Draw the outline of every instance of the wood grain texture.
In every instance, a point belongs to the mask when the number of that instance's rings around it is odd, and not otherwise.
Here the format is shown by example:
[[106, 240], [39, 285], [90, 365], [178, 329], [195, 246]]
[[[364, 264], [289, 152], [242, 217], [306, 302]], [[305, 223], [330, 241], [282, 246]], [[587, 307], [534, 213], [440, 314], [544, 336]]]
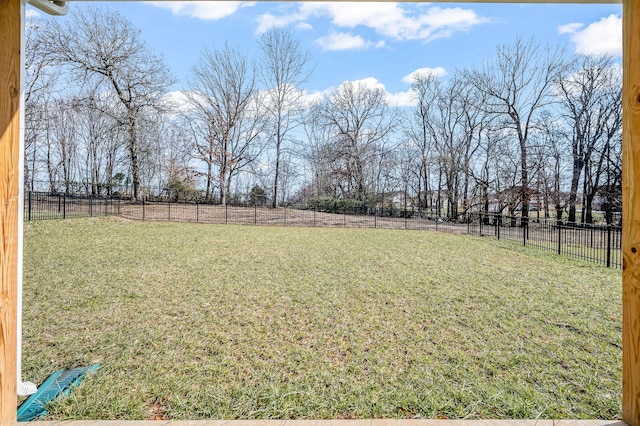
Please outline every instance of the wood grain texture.
[[[436, 3], [447, 3], [451, 2], [456, 3], [488, 3], [486, 2], [495, 3], [530, 3], [571, 4], [618, 4], [622, 3], [622, 0], [435, 0]], [[393, 1], [391, 0], [332, 0], [339, 2], [366, 1], [375, 1], [382, 2]], [[403, 0], [410, 2], [424, 2], [427, 0]], [[324, 0], [303, 0], [308, 2], [321, 1], [326, 1]], [[141, 0], [118, 0], [121, 1], [143, 1]], [[88, 1], [86, 0], [65, 0], [68, 1]], [[257, 0], [263, 2], [272, 0]], [[172, 0], [157, 0], [160, 1], [174, 1]], [[283, 0], [286, 1], [300, 1], [298, 0]], [[91, 1], [104, 1], [102, 0], [88, 0]], [[188, 0], [177, 0], [180, 1], [190, 1]], [[226, 0], [229, 1], [236, 1], [234, 0]]]
[[[0, 0], [0, 280], [0, 426], [14, 425], [16, 410], [16, 330], [18, 210], [18, 184], [21, 177], [18, 168], [19, 151], [20, 37], [20, 0]], [[623, 192], [623, 395], [623, 419], [631, 426], [640, 426], [640, 0], [624, 0], [624, 69]], [[618, 1], [578, 1], [586, 3], [604, 3]]]
[[17, 338], [16, 334], [17, 316], [16, 308], [17, 300], [17, 273], [18, 261], [17, 257], [18, 237], [18, 191], [20, 175], [19, 166], [19, 148], [20, 62], [20, 35], [21, 31], [20, 0], [0, 0], [0, 281], [0, 426], [12, 425], [16, 424], [17, 385], [16, 358]]
[[623, 142], [623, 186], [622, 190], [623, 206], [623, 327], [623, 399], [622, 397], [623, 420], [631, 426], [640, 426], [640, 2], [636, 0], [626, 0], [623, 4]]

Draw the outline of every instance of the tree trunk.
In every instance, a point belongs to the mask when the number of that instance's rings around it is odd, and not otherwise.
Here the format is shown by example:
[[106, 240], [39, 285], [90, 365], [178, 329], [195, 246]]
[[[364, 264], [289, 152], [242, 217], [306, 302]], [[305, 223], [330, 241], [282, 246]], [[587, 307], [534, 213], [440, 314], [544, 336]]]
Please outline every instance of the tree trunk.
[[227, 201], [226, 194], [227, 194], [226, 187], [226, 171], [224, 167], [221, 167], [219, 174], [220, 196], [220, 204], [224, 206], [225, 204], [226, 206], [228, 199]]
[[528, 218], [529, 211], [530, 195], [528, 173], [528, 164], [527, 153], [526, 140], [522, 138], [520, 142], [521, 160], [521, 188], [522, 218]]
[[584, 213], [585, 211], [585, 223], [590, 224], [594, 223], [593, 221], [593, 217], [592, 206], [595, 195], [595, 193], [592, 193], [585, 196], [585, 202], [583, 208]]
[[569, 196], [569, 201], [568, 222], [576, 222], [576, 214], [577, 192], [580, 176], [585, 163], [583, 161], [574, 150], [573, 163], [573, 168], [570, 191]]
[[212, 182], [213, 178], [212, 173], [212, 162], [210, 157], [210, 161], [207, 162], [207, 178], [205, 196], [205, 201], [209, 202], [211, 200], [212, 188]]
[[139, 192], [140, 179], [139, 178], [139, 163], [137, 149], [137, 138], [135, 126], [136, 124], [135, 119], [131, 118], [129, 125], [129, 134], [130, 138], [129, 145], [129, 150], [131, 162], [132, 179], [133, 191], [132, 200], [134, 201], [138, 200]]
[[275, 174], [273, 190], [273, 194], [272, 207], [277, 209], [278, 205], [278, 187], [280, 171], [280, 165], [281, 145], [279, 137], [276, 142], [276, 155]]
[[436, 209], [436, 215], [438, 218], [441, 217], [441, 201], [442, 181], [442, 169], [441, 167], [439, 171], [438, 186], [437, 192]]

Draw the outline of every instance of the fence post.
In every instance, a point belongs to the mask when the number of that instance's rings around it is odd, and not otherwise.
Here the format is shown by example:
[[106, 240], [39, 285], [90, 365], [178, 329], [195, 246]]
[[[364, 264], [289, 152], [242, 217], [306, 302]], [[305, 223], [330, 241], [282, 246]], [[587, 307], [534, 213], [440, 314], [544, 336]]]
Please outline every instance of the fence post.
[[405, 193], [405, 197], [404, 214], [404, 228], [406, 231], [407, 227], [407, 210], [406, 199], [406, 195]]
[[67, 193], [63, 194], [63, 219], [66, 219], [66, 194]]
[[558, 237], [557, 254], [560, 255], [561, 253], [561, 234], [562, 224], [559, 220], [558, 222]]
[[497, 239], [500, 240], [500, 231], [502, 220], [502, 215], [501, 215], [496, 218], [496, 229]]
[[522, 217], [521, 220], [521, 224], [523, 228], [523, 245], [526, 246], [526, 242], [528, 237], [528, 217]]
[[374, 207], [374, 229], [378, 228], [377, 227], [377, 207]]
[[143, 196], [142, 201], [142, 219], [144, 222], [145, 218], [145, 201]]
[[28, 220], [31, 221], [32, 207], [32, 191], [29, 191], [28, 196]]
[[196, 221], [198, 224], [199, 220], [199, 205], [196, 200]]
[[314, 206], [313, 219], [313, 226], [316, 227], [316, 218], [317, 206]]
[[170, 223], [171, 219], [171, 203], [169, 200], [168, 205], [168, 220]]
[[287, 218], [286, 214], [287, 210], [286, 209], [286, 205], [283, 207], [284, 211], [284, 226], [288, 225], [287, 224]]
[[606, 266], [609, 267], [611, 266], [611, 225], [607, 223], [607, 243], [606, 262]]
[[89, 201], [89, 217], [92, 217], [93, 210], [92, 199], [90, 196]]
[[257, 225], [257, 204], [254, 203], [254, 225]]
[[228, 204], [225, 203], [225, 224], [228, 224]]
[[479, 236], [482, 236], [482, 231], [483, 219], [483, 215], [484, 214], [480, 213], [479, 218], [480, 222], [479, 223]]

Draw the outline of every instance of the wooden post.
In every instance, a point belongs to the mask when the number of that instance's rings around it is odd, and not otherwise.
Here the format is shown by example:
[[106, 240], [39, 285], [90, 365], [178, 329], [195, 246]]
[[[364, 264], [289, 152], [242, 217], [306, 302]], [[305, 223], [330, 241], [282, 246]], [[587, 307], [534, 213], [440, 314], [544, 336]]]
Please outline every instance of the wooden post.
[[[21, 63], [20, 59], [21, 13], [21, 0], [0, 0], [0, 426], [16, 424], [17, 384], [16, 360], [17, 338], [17, 302], [19, 182], [21, 178], [19, 167], [19, 119]], [[631, 426], [640, 426], [640, 0], [624, 0], [623, 17], [624, 52], [623, 111], [623, 319], [623, 394], [622, 400], [623, 420]]]
[[21, 12], [22, 6], [20, 0], [0, 0], [0, 425], [12, 425], [16, 423], [17, 387], [16, 357], [17, 353], [17, 328], [18, 248], [19, 181], [21, 177], [19, 166], [20, 139], [19, 134], [21, 61], [20, 57], [21, 35]]
[[640, 2], [636, 0], [623, 0], [623, 141], [622, 145], [623, 185], [622, 189], [623, 213], [623, 272], [622, 276], [623, 296], [623, 329], [622, 334], [623, 356], [623, 387], [622, 402], [623, 420], [631, 426], [640, 426]]

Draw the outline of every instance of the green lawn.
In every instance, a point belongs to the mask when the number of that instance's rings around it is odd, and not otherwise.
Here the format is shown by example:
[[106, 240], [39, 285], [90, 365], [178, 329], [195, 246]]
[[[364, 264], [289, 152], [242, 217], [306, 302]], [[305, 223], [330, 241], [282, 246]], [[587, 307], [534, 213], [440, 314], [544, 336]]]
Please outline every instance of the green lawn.
[[621, 272], [519, 247], [518, 243], [424, 231], [255, 227], [135, 222], [111, 218], [29, 222], [25, 232], [24, 379], [40, 382], [56, 369], [98, 362], [103, 366], [69, 396], [51, 405], [51, 418], [101, 419], [298, 418], [446, 417], [453, 418], [620, 418], [621, 410]]

